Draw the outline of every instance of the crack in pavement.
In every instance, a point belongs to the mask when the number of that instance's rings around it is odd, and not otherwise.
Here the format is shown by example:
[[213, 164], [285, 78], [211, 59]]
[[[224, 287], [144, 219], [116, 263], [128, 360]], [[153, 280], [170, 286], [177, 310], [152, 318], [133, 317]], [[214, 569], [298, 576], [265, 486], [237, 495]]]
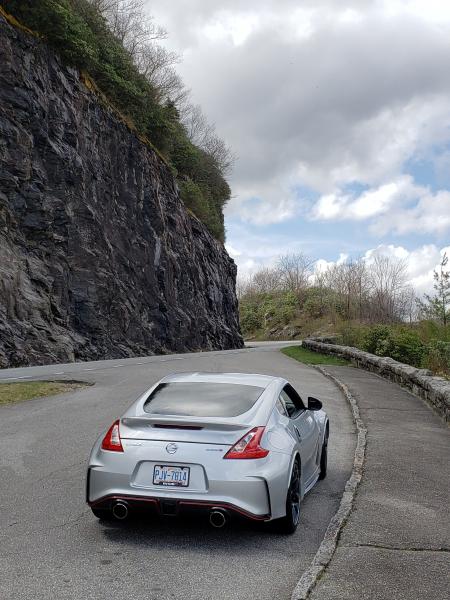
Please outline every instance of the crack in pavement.
[[[20, 538], [27, 537], [31, 534], [38, 533], [45, 533], [57, 529], [59, 529], [76, 524], [85, 516], [90, 512], [89, 507], [82, 512], [74, 518], [64, 520], [63, 522], [49, 527], [44, 527], [28, 531], [20, 532], [16, 535], [16, 539]], [[12, 522], [7, 525], [9, 527], [19, 524], [19, 522]], [[6, 541], [6, 536], [0, 537], [0, 542]]]
[[63, 471], [66, 471], [74, 467], [83, 465], [86, 462], [83, 460], [67, 465], [65, 465], [48, 473], [44, 475], [38, 479], [32, 481], [31, 483], [34, 484], [40, 483], [41, 481], [46, 480], [51, 477]]
[[437, 548], [429, 547], [405, 547], [388, 545], [376, 544], [357, 544], [350, 546], [348, 545], [342, 546], [347, 548], [351, 547], [356, 548], [369, 548], [387, 550], [393, 551], [416, 552], [442, 552], [446, 553], [450, 552], [450, 548], [444, 547], [435, 547]]
[[89, 508], [81, 512], [78, 516], [73, 519], [69, 519], [57, 525], [54, 525], [50, 527], [42, 529], [41, 531], [50, 531], [54, 529], [57, 529], [65, 527], [74, 524], [78, 523], [82, 518], [82, 517], [86, 515], [90, 512]]

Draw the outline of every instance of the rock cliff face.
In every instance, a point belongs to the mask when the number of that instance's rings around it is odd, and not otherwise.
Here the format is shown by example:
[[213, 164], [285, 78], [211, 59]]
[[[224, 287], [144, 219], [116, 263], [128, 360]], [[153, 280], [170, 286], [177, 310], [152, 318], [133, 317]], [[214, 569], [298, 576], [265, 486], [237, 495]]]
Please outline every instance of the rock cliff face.
[[235, 288], [236, 267], [223, 248], [183, 206], [170, 170], [161, 159], [83, 84], [77, 71], [66, 67], [41, 41], [9, 25], [0, 15], [0, 367], [78, 360], [120, 357], [176, 351], [241, 347]]

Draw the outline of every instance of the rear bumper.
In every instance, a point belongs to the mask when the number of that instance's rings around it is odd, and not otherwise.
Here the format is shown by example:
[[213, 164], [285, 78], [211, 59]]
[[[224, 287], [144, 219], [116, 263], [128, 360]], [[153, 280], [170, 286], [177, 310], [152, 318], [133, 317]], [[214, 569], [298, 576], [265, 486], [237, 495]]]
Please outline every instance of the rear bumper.
[[192, 500], [184, 498], [168, 498], [145, 496], [139, 496], [120, 494], [111, 494], [87, 503], [91, 508], [106, 509], [111, 509], [115, 502], [121, 501], [127, 503], [131, 510], [141, 511], [152, 510], [161, 515], [171, 516], [175, 516], [191, 511], [208, 511], [219, 508], [246, 518], [257, 521], [267, 521], [271, 519], [270, 514], [262, 515], [252, 513], [241, 508], [229, 502], [202, 500]]
[[168, 488], [155, 490], [136, 487], [130, 484], [130, 477], [124, 474], [112, 473], [102, 468], [92, 467], [87, 470], [86, 487], [86, 501], [90, 507], [111, 509], [114, 503], [120, 500], [126, 501], [132, 510], [153, 510], [160, 514], [174, 515], [191, 510], [209, 510], [214, 507], [223, 509], [250, 519], [261, 521], [273, 519], [270, 500], [269, 487], [265, 479], [261, 477], [254, 477], [237, 481], [211, 481], [207, 490], [203, 492]]
[[[224, 461], [222, 456], [228, 447], [215, 445], [184, 443], [178, 442], [178, 459], [169, 458], [166, 448], [166, 442], [146, 440], [135, 442], [124, 440], [124, 453], [101, 451], [99, 439], [93, 449], [88, 465], [86, 500], [91, 507], [108, 506], [112, 500], [125, 499], [137, 507], [156, 508], [159, 512], [163, 503], [176, 502], [176, 511], [181, 510], [221, 507], [255, 520], [271, 520], [284, 516], [286, 512], [286, 493], [290, 469], [290, 455], [272, 450], [268, 459]], [[158, 463], [190, 467], [190, 481], [188, 488], [172, 488], [153, 485], [153, 467]]]

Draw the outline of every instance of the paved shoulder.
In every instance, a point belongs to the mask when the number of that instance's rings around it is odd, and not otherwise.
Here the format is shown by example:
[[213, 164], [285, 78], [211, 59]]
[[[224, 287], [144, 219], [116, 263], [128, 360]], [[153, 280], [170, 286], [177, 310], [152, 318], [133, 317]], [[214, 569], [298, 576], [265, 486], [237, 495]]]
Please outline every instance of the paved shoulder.
[[357, 600], [373, 599], [442, 600], [449, 598], [450, 547], [450, 525], [448, 517], [448, 492], [450, 488], [450, 473], [449, 469], [450, 441], [448, 429], [424, 402], [394, 384], [368, 372], [348, 367], [327, 367], [327, 371], [346, 384], [358, 402], [363, 420], [368, 430], [365, 473], [356, 497], [354, 509], [344, 529], [336, 552], [325, 574], [311, 594], [313, 600]]

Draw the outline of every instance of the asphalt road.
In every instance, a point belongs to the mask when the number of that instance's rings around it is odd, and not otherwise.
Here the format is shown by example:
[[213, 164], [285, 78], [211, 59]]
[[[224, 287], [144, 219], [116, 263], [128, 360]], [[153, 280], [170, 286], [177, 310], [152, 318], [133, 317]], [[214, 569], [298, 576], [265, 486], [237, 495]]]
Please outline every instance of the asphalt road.
[[[96, 384], [71, 393], [0, 408], [0, 599], [83, 599], [132, 598], [136, 600], [200, 600], [289, 599], [297, 581], [315, 554], [330, 519], [337, 509], [344, 486], [351, 470], [355, 440], [353, 424], [346, 402], [332, 383], [316, 371], [282, 355], [276, 344], [235, 351], [191, 354], [4, 370], [0, 371], [0, 382], [42, 378], [83, 380]], [[322, 399], [331, 421], [329, 476], [304, 499], [300, 526], [294, 536], [282, 536], [261, 525], [237, 524], [217, 532], [201, 519], [185, 521], [169, 518], [106, 525], [95, 518], [84, 502], [84, 480], [87, 457], [95, 438], [146, 388], [168, 372], [199, 371], [255, 372], [280, 375], [290, 380], [303, 396], [314, 395]]]

